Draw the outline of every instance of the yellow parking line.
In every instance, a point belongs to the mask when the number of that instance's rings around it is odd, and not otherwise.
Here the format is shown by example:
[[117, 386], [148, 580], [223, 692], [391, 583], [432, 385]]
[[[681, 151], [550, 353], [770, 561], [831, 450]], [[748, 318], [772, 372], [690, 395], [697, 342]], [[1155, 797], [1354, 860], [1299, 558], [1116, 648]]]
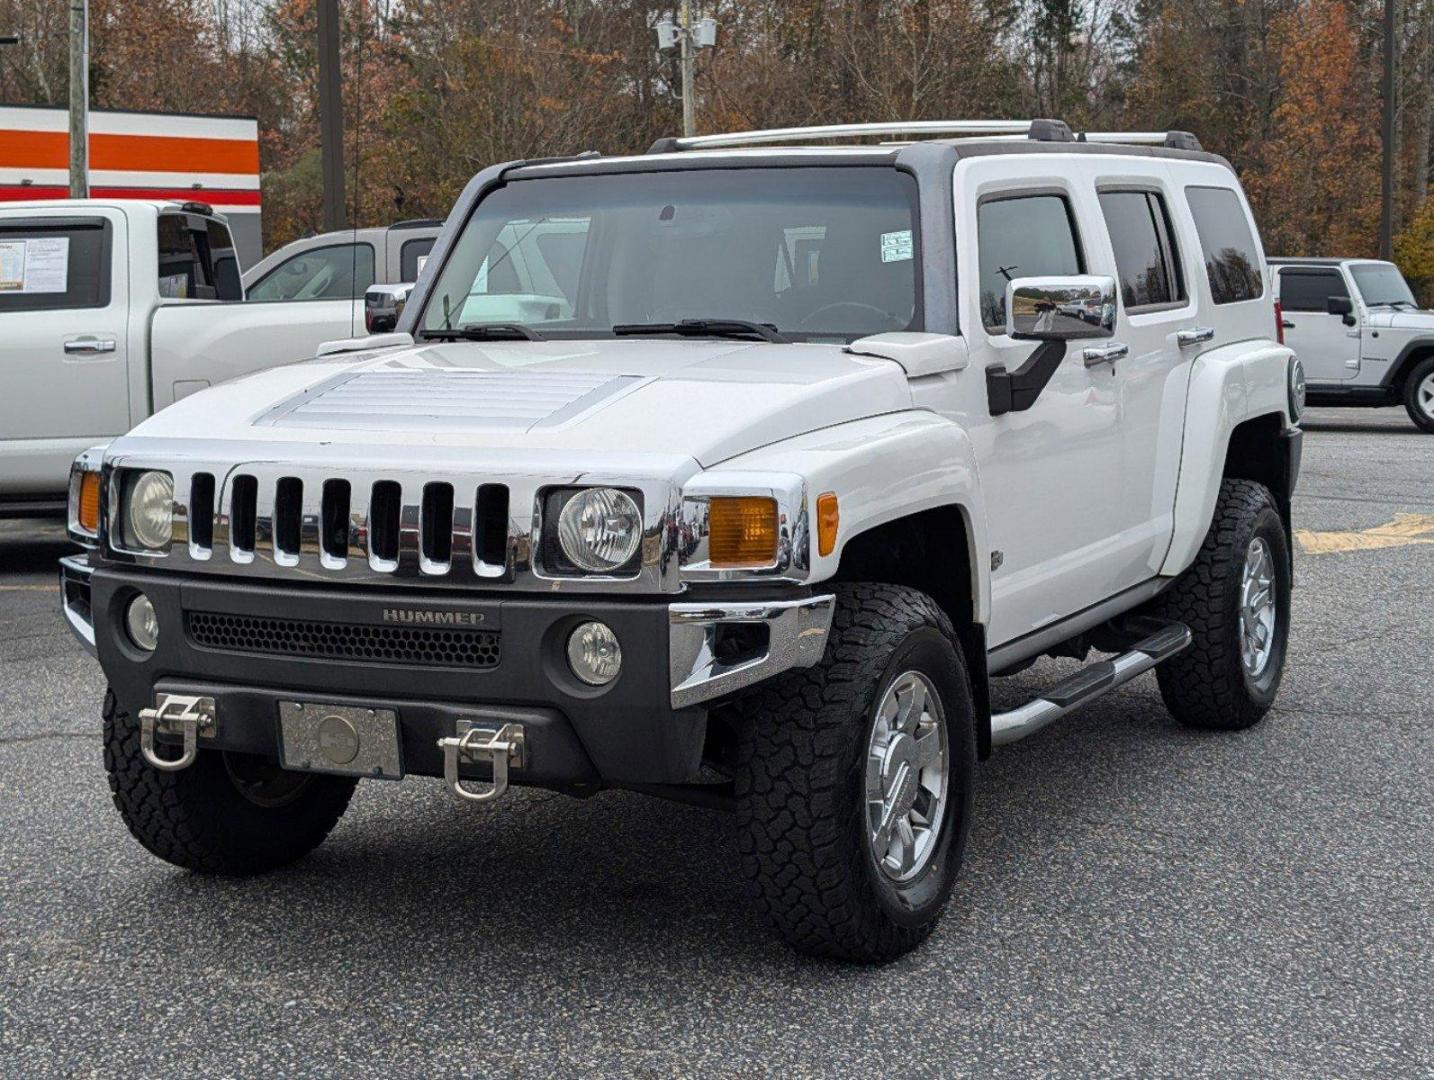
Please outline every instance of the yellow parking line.
[[1329, 531], [1295, 530], [1295, 537], [1305, 553], [1318, 555], [1361, 550], [1373, 550], [1434, 543], [1434, 530], [1434, 515], [1399, 513], [1392, 521], [1362, 531]]

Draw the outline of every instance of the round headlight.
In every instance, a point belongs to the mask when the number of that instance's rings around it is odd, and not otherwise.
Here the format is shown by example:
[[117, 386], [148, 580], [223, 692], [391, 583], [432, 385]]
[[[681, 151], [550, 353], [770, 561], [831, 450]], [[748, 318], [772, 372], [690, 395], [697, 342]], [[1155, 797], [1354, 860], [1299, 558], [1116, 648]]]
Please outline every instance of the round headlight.
[[581, 623], [570, 635], [567, 645], [567, 653], [572, 672], [587, 685], [600, 686], [608, 684], [618, 675], [622, 660], [621, 649], [616, 635], [606, 624], [596, 621]]
[[157, 648], [159, 633], [157, 616], [152, 602], [141, 592], [131, 600], [126, 610], [125, 622], [127, 631], [134, 644], [143, 650], [152, 652]]
[[642, 530], [641, 514], [634, 498], [615, 488], [594, 488], [581, 491], [568, 500], [560, 512], [557, 533], [562, 552], [576, 567], [591, 573], [606, 573], [617, 569], [629, 562], [639, 546]]
[[127, 538], [140, 547], [152, 550], [164, 549], [170, 544], [172, 536], [173, 492], [172, 478], [167, 472], [149, 471], [140, 474], [129, 487], [126, 509]]
[[1305, 408], [1306, 398], [1306, 380], [1302, 364], [1297, 357], [1292, 357], [1289, 366], [1289, 404], [1292, 420], [1298, 423]]

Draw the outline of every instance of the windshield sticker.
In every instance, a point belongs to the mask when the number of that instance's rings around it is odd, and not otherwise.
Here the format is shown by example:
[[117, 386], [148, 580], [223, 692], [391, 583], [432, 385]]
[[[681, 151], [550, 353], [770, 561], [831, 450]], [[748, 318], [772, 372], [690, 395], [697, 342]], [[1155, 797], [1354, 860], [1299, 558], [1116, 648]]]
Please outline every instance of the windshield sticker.
[[890, 232], [881, 234], [881, 259], [883, 263], [912, 260], [913, 256], [913, 242], [912, 231], [908, 229]]

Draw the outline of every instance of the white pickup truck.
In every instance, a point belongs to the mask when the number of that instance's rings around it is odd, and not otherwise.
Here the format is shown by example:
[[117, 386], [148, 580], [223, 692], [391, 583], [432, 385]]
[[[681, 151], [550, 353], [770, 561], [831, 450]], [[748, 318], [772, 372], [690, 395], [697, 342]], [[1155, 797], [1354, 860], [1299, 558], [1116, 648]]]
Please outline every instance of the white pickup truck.
[[320, 342], [356, 333], [362, 325], [361, 298], [245, 303], [240, 267], [225, 220], [204, 204], [117, 200], [67, 200], [13, 204], [0, 208], [0, 422], [0, 517], [63, 512], [69, 465], [79, 451], [127, 431], [153, 413], [192, 392], [249, 372], [313, 355]]

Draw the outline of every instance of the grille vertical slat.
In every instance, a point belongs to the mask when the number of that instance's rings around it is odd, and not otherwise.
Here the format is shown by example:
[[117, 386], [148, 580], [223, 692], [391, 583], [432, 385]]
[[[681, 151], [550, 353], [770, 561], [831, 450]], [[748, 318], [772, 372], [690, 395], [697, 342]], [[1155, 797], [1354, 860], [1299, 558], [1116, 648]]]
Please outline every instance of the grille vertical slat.
[[211, 473], [201, 472], [193, 475], [191, 481], [188, 515], [189, 541], [192, 553], [199, 558], [208, 558], [214, 545], [215, 504], [215, 479]]
[[240, 563], [252, 561], [257, 541], [257, 479], [251, 475], [239, 475], [234, 477], [231, 487], [229, 533], [229, 543], [231, 558]]
[[476, 573], [485, 577], [497, 577], [506, 574], [509, 569], [509, 490], [506, 484], [488, 483], [477, 488], [473, 532], [474, 564]]
[[281, 477], [276, 482], [273, 507], [272, 532], [275, 562], [280, 565], [293, 566], [298, 564], [301, 548], [303, 482], [296, 477]]
[[323, 483], [320, 517], [320, 534], [319, 543], [322, 560], [327, 567], [338, 568], [346, 564], [351, 542], [351, 499], [352, 489], [349, 481], [342, 479], [328, 479]]
[[446, 574], [451, 564], [454, 544], [454, 490], [451, 484], [443, 482], [425, 484], [422, 494], [420, 529], [421, 560], [420, 569], [427, 574]]
[[422, 562], [422, 548], [421, 539], [423, 484], [410, 481], [402, 485], [402, 502], [397, 573], [403, 576], [415, 576], [419, 573]]

